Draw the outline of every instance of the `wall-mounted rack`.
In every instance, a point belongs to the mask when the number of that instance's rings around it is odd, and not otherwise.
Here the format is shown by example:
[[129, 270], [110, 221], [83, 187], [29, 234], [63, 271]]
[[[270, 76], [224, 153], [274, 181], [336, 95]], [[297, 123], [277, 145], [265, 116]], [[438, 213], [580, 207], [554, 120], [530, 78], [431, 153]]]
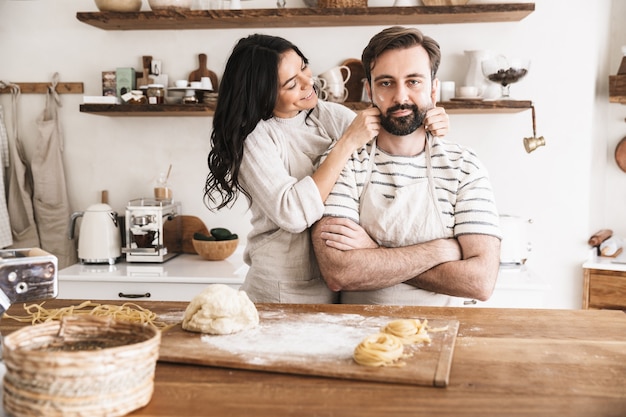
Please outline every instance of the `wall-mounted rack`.
[[[49, 88], [52, 84], [49, 82], [13, 82], [12, 84], [19, 85], [21, 94], [46, 94]], [[82, 94], [84, 91], [84, 86], [82, 82], [59, 82], [56, 86], [56, 92], [59, 94]], [[0, 94], [7, 94], [11, 93], [11, 88], [0, 86]]]

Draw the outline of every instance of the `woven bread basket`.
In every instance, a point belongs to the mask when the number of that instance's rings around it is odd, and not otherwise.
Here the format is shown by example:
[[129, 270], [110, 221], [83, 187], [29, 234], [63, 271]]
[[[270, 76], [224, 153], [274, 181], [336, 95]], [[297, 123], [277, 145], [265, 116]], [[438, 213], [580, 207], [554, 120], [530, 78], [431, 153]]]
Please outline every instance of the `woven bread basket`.
[[148, 404], [152, 396], [154, 375], [161, 335], [159, 330], [154, 327], [116, 321], [109, 317], [71, 316], [55, 321], [22, 328], [5, 337], [3, 345], [3, 358], [6, 365], [6, 372], [3, 384], [3, 401], [6, 412], [14, 417], [99, 416], [122, 416]]
[[367, 0], [318, 0], [318, 8], [358, 8], [367, 7]]

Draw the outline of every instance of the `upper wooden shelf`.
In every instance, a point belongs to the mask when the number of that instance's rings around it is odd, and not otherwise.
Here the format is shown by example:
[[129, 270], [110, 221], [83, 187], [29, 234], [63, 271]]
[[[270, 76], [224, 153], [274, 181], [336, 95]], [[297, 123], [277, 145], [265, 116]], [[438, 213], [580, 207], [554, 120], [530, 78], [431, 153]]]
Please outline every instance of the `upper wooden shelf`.
[[468, 23], [520, 21], [534, 11], [535, 3], [504, 3], [502, 4], [472, 4], [460, 6], [379, 7], [347, 8], [288, 8], [225, 10], [196, 10], [182, 11], [162, 10], [146, 12], [77, 12], [77, 19], [82, 22], [106, 30], [211, 29], [236, 28], [284, 27], [366, 26], [373, 25], [391, 25]]
[[[200, 104], [177, 104], [143, 105], [125, 104], [121, 105], [107, 104], [80, 104], [80, 112], [105, 116], [132, 117], [136, 116], [143, 117], [155, 116], [159, 117], [168, 116], [201, 116], [208, 117], [214, 114], [214, 105]], [[503, 100], [489, 101], [471, 100], [469, 101], [457, 101], [439, 102], [438, 105], [444, 107], [447, 113], [453, 114], [458, 113], [506, 113], [523, 111], [532, 108], [532, 101], [522, 100]], [[348, 102], [343, 105], [354, 110], [361, 110], [369, 107], [371, 103], [359, 102]]]

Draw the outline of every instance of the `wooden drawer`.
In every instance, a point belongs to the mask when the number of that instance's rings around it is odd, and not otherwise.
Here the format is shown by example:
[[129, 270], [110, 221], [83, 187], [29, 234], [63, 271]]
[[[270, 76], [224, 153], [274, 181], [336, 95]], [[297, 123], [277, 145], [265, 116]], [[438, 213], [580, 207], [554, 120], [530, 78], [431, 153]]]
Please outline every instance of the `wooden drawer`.
[[605, 270], [585, 269], [585, 276], [583, 296], [583, 308], [600, 309], [626, 309], [626, 272]]

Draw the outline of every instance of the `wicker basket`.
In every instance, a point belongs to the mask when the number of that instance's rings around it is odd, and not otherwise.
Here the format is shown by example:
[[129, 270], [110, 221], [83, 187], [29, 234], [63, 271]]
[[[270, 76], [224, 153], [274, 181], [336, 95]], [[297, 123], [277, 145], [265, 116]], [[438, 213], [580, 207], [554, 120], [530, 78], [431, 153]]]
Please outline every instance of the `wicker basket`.
[[318, 0], [318, 8], [358, 8], [367, 7], [367, 0]]
[[199, 240], [193, 239], [192, 243], [195, 250], [203, 259], [211, 261], [218, 261], [226, 259], [234, 253], [238, 245], [238, 239], [217, 241]]
[[5, 410], [14, 417], [67, 416], [122, 416], [148, 404], [152, 396], [154, 374], [161, 334], [159, 330], [149, 326], [119, 322], [109, 318], [86, 316], [74, 316], [55, 321], [31, 326], [18, 330], [4, 338], [3, 353], [6, 370], [3, 386], [3, 399]]
[[463, 5], [467, 4], [470, 0], [422, 0], [423, 4], [426, 6], [450, 6]]

